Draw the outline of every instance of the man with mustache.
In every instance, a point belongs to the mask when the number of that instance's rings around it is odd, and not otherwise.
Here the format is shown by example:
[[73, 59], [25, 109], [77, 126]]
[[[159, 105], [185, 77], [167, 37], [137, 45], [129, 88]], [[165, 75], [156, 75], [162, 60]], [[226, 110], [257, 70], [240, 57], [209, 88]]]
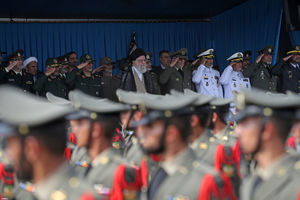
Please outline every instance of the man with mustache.
[[272, 46], [267, 46], [262, 49], [258, 51], [259, 55], [255, 62], [248, 67], [243, 70], [243, 75], [246, 77], [250, 78], [251, 83], [252, 87], [257, 88], [268, 91], [275, 92], [276, 92], [277, 82], [277, 80], [275, 76], [271, 73], [272, 65], [271, 67], [274, 51], [274, 47]]

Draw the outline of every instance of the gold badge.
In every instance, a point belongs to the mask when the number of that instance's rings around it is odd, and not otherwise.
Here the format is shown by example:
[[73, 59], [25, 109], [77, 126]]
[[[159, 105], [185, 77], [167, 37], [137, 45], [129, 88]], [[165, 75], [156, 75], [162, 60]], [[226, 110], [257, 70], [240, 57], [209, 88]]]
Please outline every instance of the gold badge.
[[67, 196], [66, 195], [63, 191], [59, 190], [56, 191], [51, 194], [51, 200], [65, 200]]
[[90, 55], [86, 55], [86, 59], [91, 59]]
[[225, 165], [227, 164], [223, 165], [222, 170], [227, 176], [232, 177], [234, 174], [234, 167], [231, 165]]
[[123, 189], [124, 200], [133, 200], [137, 199], [137, 191], [135, 190], [131, 190], [125, 189], [124, 191]]
[[100, 164], [106, 165], [108, 163], [109, 159], [109, 158], [105, 156], [106, 157], [102, 157], [100, 162], [102, 163]]
[[284, 168], [280, 168], [277, 172], [278, 176], [284, 176], [286, 173], [286, 169]]
[[166, 111], [165, 111], [164, 115], [166, 116], [164, 117], [170, 118], [172, 115], [172, 111], [168, 110]]
[[53, 61], [56, 65], [58, 63], [57, 59], [53, 59]]
[[300, 49], [300, 47], [298, 46], [296, 46], [296, 50], [299, 51]]
[[237, 56], [239, 57], [242, 57], [242, 54], [240, 53], [239, 52]]
[[187, 174], [188, 172], [187, 168], [183, 167], [180, 167], [179, 170], [182, 174]]
[[299, 161], [295, 163], [294, 167], [297, 171], [298, 170], [300, 169], [300, 161]]
[[215, 138], [211, 137], [210, 136], [209, 140], [211, 143], [215, 141]]
[[207, 149], [208, 147], [209, 146], [205, 143], [200, 143], [200, 146], [198, 146], [202, 149]]
[[69, 183], [70, 187], [75, 188], [77, 188], [78, 187], [80, 183], [78, 179], [79, 178], [73, 177], [69, 179]]

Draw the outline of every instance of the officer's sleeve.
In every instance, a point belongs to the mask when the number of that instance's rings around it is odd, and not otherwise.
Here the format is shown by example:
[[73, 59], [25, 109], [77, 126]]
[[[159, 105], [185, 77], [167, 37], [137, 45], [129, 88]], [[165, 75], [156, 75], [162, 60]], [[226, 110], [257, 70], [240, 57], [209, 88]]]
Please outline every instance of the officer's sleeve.
[[172, 72], [172, 68], [168, 66], [167, 68], [166, 66], [166, 68], [161, 74], [159, 79], [161, 84], [165, 84], [167, 83]]
[[35, 83], [33, 88], [35, 88], [33, 89], [39, 92], [42, 92], [43, 89], [48, 77], [44, 74], [40, 76]]
[[200, 84], [201, 81], [203, 77], [203, 72], [204, 68], [201, 64], [195, 72], [194, 74], [193, 72], [192, 82], [196, 84]]
[[259, 64], [255, 63], [252, 63], [252, 64], [248, 66], [248, 68], [243, 70], [243, 74], [245, 77], [249, 77], [249, 78], [254, 74], [256, 69], [257, 69]]
[[76, 79], [76, 76], [79, 70], [76, 66], [72, 71], [67, 73], [66, 76], [66, 82], [65, 80], [66, 84], [70, 87], [73, 87], [75, 83]]
[[278, 63], [276, 63], [274, 67], [273, 67], [271, 71], [273, 75], [275, 75], [279, 76], [280, 75], [282, 70], [282, 66], [283, 66], [285, 62], [282, 58]]
[[232, 66], [228, 65], [230, 66], [227, 66], [225, 70], [223, 72], [220, 78], [220, 83], [223, 85], [228, 85], [230, 81], [230, 77], [232, 73], [233, 69]]

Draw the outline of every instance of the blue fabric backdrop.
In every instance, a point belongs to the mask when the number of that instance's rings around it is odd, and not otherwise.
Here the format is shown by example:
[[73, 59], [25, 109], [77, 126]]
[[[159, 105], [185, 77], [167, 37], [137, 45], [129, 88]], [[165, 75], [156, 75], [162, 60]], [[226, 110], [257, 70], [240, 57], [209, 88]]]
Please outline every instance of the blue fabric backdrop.
[[300, 31], [291, 31], [290, 33], [290, 37], [292, 45], [300, 45]]
[[21, 24], [0, 23], [0, 49], [5, 50], [10, 53], [18, 49], [25, 49], [25, 57], [34, 56], [38, 57], [40, 69], [44, 69], [47, 57], [54, 57], [62, 55], [72, 50], [78, 52], [79, 56], [85, 53], [89, 53], [92, 57], [96, 58], [96, 65], [99, 65], [100, 57], [109, 56], [114, 60], [122, 58], [126, 56], [131, 34], [134, 30], [137, 33], [136, 38], [138, 46], [143, 48], [147, 51], [153, 52], [154, 56], [153, 60], [155, 65], [159, 64], [158, 53], [160, 50], [165, 49], [172, 51], [184, 47], [188, 49], [190, 58], [201, 49], [206, 48], [215, 48], [216, 56], [216, 62], [220, 67], [221, 70], [227, 66], [226, 58], [238, 51], [243, 51], [249, 49], [253, 51], [253, 61], [256, 56], [255, 51], [269, 44], [278, 47], [282, 10], [282, 4], [281, 0], [250, 0], [245, 3], [237, 7], [223, 13], [213, 18], [211, 23], [19, 23]]
[[[282, 0], [250, 0], [245, 3], [213, 18], [212, 26], [215, 43], [215, 49], [217, 57], [216, 61], [222, 70], [229, 64], [226, 59], [236, 52], [248, 50], [252, 50], [252, 63], [257, 56], [256, 51], [267, 45], [274, 45], [277, 51], [278, 45], [282, 11]], [[272, 60], [275, 62], [276, 59]]]
[[146, 51], [151, 51], [154, 55], [154, 63], [158, 64], [159, 61], [158, 54], [160, 50], [165, 49], [172, 51], [184, 47], [188, 49], [190, 58], [198, 50], [212, 45], [212, 36], [209, 23], [28, 23], [16, 24], [0, 23], [0, 39], [1, 49], [11, 52], [22, 48], [25, 52], [25, 57], [36, 56], [40, 62], [40, 68], [44, 66], [45, 62], [48, 57], [56, 57], [62, 55], [70, 51], [75, 51], [80, 55], [88, 53], [97, 60], [95, 65], [99, 65], [101, 57], [110, 56], [114, 60], [122, 58], [126, 56], [132, 31], [136, 31], [136, 39], [138, 47], [142, 47]]

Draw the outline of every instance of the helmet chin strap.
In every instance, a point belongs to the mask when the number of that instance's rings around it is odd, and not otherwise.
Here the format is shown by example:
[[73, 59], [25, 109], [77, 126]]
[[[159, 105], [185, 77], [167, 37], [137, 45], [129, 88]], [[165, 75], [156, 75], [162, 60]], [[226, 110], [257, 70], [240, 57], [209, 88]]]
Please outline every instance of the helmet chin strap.
[[90, 148], [92, 137], [93, 125], [94, 127], [95, 120], [91, 119], [90, 120], [90, 127], [88, 133], [88, 140], [86, 145], [85, 146], [87, 150]]
[[270, 118], [264, 117], [262, 120], [262, 122], [260, 126], [261, 128], [259, 132], [259, 134], [257, 144], [255, 150], [251, 153], [252, 155], [253, 158], [261, 149], [261, 145], [262, 141], [261, 142], [262, 138], [262, 135], [265, 129], [265, 126], [267, 122], [269, 119]]

